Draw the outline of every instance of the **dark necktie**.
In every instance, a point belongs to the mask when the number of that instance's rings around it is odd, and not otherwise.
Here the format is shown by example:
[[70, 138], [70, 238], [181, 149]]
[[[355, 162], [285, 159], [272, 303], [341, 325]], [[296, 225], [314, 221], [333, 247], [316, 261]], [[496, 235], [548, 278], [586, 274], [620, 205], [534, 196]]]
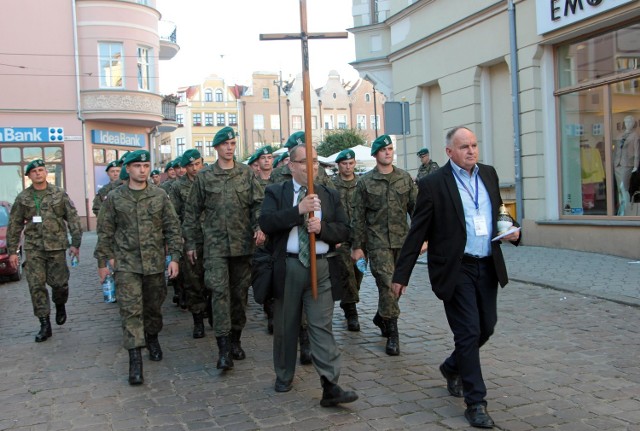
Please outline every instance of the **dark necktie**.
[[[308, 268], [310, 264], [310, 257], [309, 236], [307, 230], [307, 226], [308, 214], [304, 214], [305, 221], [304, 225], [298, 227], [299, 254], [298, 256], [300, 261], [304, 266]], [[306, 187], [301, 186], [298, 193], [297, 204], [299, 204], [306, 195]]]

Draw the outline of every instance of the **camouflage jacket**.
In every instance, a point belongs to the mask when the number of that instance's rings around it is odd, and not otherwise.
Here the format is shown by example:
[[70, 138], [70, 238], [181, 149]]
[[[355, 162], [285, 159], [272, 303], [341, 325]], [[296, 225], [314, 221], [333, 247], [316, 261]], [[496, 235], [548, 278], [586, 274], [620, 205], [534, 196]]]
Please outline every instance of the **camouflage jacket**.
[[335, 188], [340, 194], [340, 199], [350, 222], [352, 219], [352, 204], [356, 190], [357, 182], [357, 177], [350, 181], [346, 181], [341, 178], [339, 174], [338, 174], [331, 178]]
[[164, 181], [158, 186], [158, 187], [162, 189], [166, 192], [167, 195], [170, 195], [172, 186], [178, 180], [176, 179], [168, 179]]
[[[170, 199], [179, 218], [181, 225], [184, 225], [185, 209], [187, 200], [193, 183], [186, 174], [184, 176], [174, 181], [170, 191]], [[202, 232], [200, 229], [200, 233], [196, 237], [196, 243], [200, 245], [203, 243]], [[200, 219], [202, 223], [204, 220], [204, 214], [202, 214]]]
[[161, 273], [165, 271], [165, 245], [174, 262], [178, 262], [181, 256], [182, 244], [179, 221], [172, 204], [165, 192], [156, 187], [146, 187], [137, 200], [127, 185], [122, 185], [109, 193], [100, 213], [97, 228], [98, 240], [94, 253], [100, 267], [104, 267], [107, 260], [115, 259], [115, 270], [146, 275]]
[[98, 217], [99, 213], [102, 203], [106, 200], [108, 193], [112, 190], [116, 188], [124, 182], [122, 180], [117, 179], [101, 187], [94, 198], [92, 206], [92, 212]]
[[[201, 234], [204, 238], [204, 258], [213, 257], [226, 257], [251, 255], [254, 251], [254, 232], [259, 229], [258, 220], [261, 204], [264, 197], [264, 191], [251, 169], [238, 162], [232, 169], [222, 169], [217, 162], [200, 171], [196, 176], [186, 203], [183, 230], [187, 250], [195, 250]], [[201, 217], [204, 212], [204, 223], [200, 223]], [[202, 234], [199, 232], [202, 225]]]
[[[64, 250], [71, 246], [79, 248], [81, 244], [82, 232], [81, 222], [74, 205], [66, 192], [61, 188], [48, 183], [44, 195], [39, 203], [39, 215], [37, 210], [33, 185], [19, 193], [12, 207], [7, 232], [7, 250], [18, 250], [21, 233], [24, 228], [24, 249], [45, 251]], [[42, 222], [33, 223], [33, 217], [40, 215]], [[71, 233], [71, 245], [69, 241], [67, 231]]]
[[[292, 175], [288, 165], [284, 165], [273, 170], [268, 184], [275, 184], [283, 182], [292, 179]], [[319, 168], [317, 177], [315, 183], [319, 183], [324, 185], [332, 189], [336, 189], [331, 179], [326, 173], [323, 168]]]
[[394, 166], [391, 174], [381, 174], [376, 167], [364, 175], [358, 180], [352, 206], [352, 249], [364, 249], [371, 250], [385, 248], [401, 248], [409, 228], [407, 214], [412, 215], [417, 195], [417, 189], [410, 175], [405, 171]]
[[418, 180], [425, 176], [434, 172], [438, 169], [439, 169], [439, 165], [434, 161], [432, 160], [431, 159], [427, 165], [421, 164], [419, 168], [417, 173], [416, 180]]

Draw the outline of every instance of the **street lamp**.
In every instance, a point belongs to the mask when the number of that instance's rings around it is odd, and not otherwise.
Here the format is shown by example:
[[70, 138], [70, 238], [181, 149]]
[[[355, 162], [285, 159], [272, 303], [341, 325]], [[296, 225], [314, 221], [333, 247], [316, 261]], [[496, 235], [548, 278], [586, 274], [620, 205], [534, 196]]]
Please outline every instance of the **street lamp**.
[[280, 71], [279, 76], [279, 80], [273, 82], [277, 87], [278, 103], [279, 123], [280, 145], [282, 145], [283, 141], [282, 127], [281, 102], [281, 90], [287, 96], [292, 84], [288, 81], [282, 81], [282, 74]]

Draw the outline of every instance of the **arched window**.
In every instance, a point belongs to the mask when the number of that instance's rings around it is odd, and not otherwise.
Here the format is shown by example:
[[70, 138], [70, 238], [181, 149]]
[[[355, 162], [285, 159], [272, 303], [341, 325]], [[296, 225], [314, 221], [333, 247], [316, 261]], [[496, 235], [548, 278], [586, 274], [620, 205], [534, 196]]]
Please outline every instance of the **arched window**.
[[215, 101], [218, 102], [223, 102], [223, 93], [221, 89], [217, 89], [215, 92]]
[[371, 100], [371, 95], [368, 93], [366, 93], [365, 96], [365, 102], [370, 102]]
[[207, 102], [212, 102], [213, 100], [213, 93], [211, 89], [206, 89], [204, 95], [204, 101]]

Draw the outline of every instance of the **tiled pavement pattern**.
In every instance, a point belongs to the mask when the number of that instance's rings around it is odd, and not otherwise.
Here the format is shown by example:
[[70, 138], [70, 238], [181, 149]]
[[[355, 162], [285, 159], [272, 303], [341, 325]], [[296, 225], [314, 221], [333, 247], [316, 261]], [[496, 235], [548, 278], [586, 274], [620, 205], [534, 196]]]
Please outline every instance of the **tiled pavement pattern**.
[[[358, 391], [360, 400], [340, 408], [320, 408], [320, 381], [312, 366], [299, 366], [291, 393], [275, 394], [269, 337], [261, 308], [251, 301], [248, 324], [242, 338], [248, 359], [235, 362], [235, 369], [224, 374], [215, 368], [214, 338], [208, 329], [205, 339], [191, 339], [192, 317], [166, 300], [165, 327], [159, 338], [165, 353], [163, 362], [150, 362], [144, 352], [144, 386], [132, 387], [127, 384], [128, 354], [121, 347], [121, 332], [117, 304], [103, 304], [92, 255], [96, 234], [85, 232], [79, 267], [72, 269], [69, 319], [63, 327], [53, 324], [53, 337], [43, 343], [33, 343], [39, 325], [32, 313], [26, 281], [0, 284], [0, 430], [264, 430], [467, 430], [463, 401], [449, 396], [437, 367], [453, 345], [441, 304], [430, 291], [425, 264], [417, 265], [410, 288], [401, 301], [401, 356], [391, 358], [384, 353], [384, 340], [371, 322], [378, 299], [372, 276], [366, 275], [359, 307], [362, 332], [348, 333], [340, 309], [336, 306], [334, 331], [343, 351], [341, 386]], [[488, 408], [499, 429], [516, 431], [537, 430], [640, 430], [640, 292], [640, 266], [627, 259], [587, 253], [531, 247], [506, 247], [505, 252], [513, 281], [499, 294], [499, 320], [495, 335], [482, 351], [483, 370], [488, 387]]]

